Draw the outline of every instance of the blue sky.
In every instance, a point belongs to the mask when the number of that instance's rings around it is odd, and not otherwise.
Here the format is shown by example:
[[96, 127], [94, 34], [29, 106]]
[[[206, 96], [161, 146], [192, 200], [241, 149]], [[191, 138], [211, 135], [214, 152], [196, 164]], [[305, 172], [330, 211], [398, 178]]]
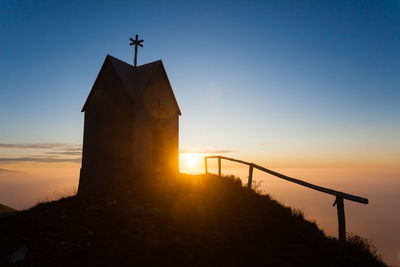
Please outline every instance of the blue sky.
[[337, 160], [360, 160], [366, 164], [376, 160], [396, 165], [400, 156], [400, 5], [398, 1], [175, 1], [143, 1], [139, 2], [113, 1], [80, 2], [68, 1], [1, 1], [0, 7], [0, 142], [7, 143], [82, 142], [83, 115], [80, 111], [106, 55], [110, 54], [127, 62], [132, 62], [132, 51], [128, 39], [138, 33], [144, 40], [144, 47], [139, 50], [138, 65], [162, 58], [182, 111], [180, 141], [181, 148], [207, 148], [233, 150], [242, 158], [275, 158], [292, 160], [308, 158], [333, 162]]

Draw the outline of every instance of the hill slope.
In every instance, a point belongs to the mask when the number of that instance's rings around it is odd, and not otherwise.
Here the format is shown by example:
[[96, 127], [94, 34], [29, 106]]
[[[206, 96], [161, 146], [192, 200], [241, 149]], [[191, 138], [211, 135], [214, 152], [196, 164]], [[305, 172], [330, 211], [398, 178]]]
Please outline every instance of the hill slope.
[[15, 212], [16, 212], [18, 211], [10, 207], [0, 204], [0, 218], [6, 216], [7, 216]]
[[24, 260], [17, 263], [36, 266], [54, 265], [77, 266], [160, 265], [175, 266], [179, 265], [212, 266], [258, 266], [262, 265], [281, 266], [384, 266], [376, 257], [364, 249], [351, 245], [346, 254], [342, 253], [337, 240], [328, 238], [314, 224], [304, 220], [302, 216], [281, 205], [267, 196], [262, 196], [241, 186], [240, 180], [232, 178], [220, 178], [214, 175], [178, 175], [140, 178], [127, 190], [101, 195], [83, 198], [71, 197], [49, 203], [45, 203], [11, 217], [0, 219], [0, 265], [6, 265], [15, 255], [15, 251], [22, 252]]

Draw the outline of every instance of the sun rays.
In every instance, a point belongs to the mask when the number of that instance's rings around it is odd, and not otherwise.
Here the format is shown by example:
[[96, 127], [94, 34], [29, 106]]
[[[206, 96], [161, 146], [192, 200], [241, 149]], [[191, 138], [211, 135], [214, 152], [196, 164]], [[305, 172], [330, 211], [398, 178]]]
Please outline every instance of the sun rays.
[[203, 166], [201, 162], [202, 156], [200, 153], [181, 153], [180, 156], [180, 168], [181, 172], [190, 173], [200, 173], [202, 170]]

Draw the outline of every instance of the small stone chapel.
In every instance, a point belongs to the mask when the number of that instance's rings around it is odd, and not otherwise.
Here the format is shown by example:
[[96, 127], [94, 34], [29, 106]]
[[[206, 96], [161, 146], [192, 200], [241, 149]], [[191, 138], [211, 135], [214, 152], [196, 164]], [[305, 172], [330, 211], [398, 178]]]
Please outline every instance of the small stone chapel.
[[83, 149], [78, 194], [90, 192], [127, 184], [137, 176], [159, 172], [179, 172], [179, 118], [181, 112], [161, 60], [142, 65], [136, 67], [136, 54], [134, 66], [111, 56], [107, 55], [93, 86], [83, 107], [84, 117]]

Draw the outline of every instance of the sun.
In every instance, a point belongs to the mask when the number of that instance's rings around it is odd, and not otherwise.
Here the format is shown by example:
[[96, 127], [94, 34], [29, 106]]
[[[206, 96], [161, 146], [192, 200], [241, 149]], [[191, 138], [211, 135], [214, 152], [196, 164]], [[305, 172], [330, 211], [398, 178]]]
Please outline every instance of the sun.
[[198, 161], [199, 157], [197, 154], [193, 153], [188, 153], [190, 154], [185, 154], [184, 157], [184, 161], [186, 166], [190, 168], [193, 168], [197, 166], [198, 165]]

